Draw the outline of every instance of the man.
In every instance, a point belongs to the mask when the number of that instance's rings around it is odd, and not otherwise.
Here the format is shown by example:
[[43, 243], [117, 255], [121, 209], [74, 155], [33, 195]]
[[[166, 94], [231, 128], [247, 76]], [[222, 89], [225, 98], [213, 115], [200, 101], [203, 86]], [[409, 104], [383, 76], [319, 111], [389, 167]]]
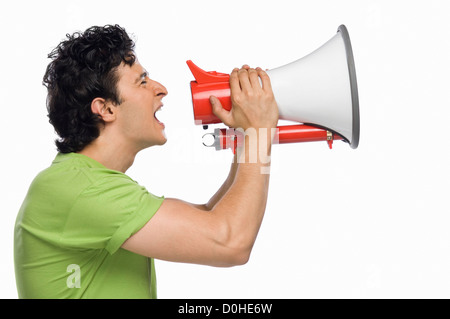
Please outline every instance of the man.
[[[47, 105], [50, 121], [59, 137], [56, 143], [59, 151], [51, 166], [39, 174], [32, 183], [18, 215], [15, 228], [15, 264], [17, 288], [20, 298], [156, 298], [156, 286], [153, 259], [227, 267], [246, 263], [248, 259], [265, 211], [270, 174], [260, 174], [263, 167], [267, 173], [267, 162], [259, 159], [249, 164], [249, 148], [244, 145], [235, 155], [228, 178], [209, 202], [203, 205], [194, 205], [180, 200], [153, 196], [125, 174], [139, 151], [154, 145], [163, 145], [166, 141], [163, 124], [155, 116], [168, 92], [164, 86], [151, 79], [135, 55], [133, 42], [121, 26], [92, 27], [84, 32], [70, 35], [49, 56], [52, 60], [43, 79], [48, 91]], [[229, 127], [255, 130], [257, 140], [261, 131], [277, 127], [278, 111], [267, 74], [262, 70], [245, 67], [233, 70], [230, 76], [232, 111], [224, 110], [216, 97], [211, 97], [214, 113]], [[270, 137], [266, 142], [269, 156], [271, 143]]]

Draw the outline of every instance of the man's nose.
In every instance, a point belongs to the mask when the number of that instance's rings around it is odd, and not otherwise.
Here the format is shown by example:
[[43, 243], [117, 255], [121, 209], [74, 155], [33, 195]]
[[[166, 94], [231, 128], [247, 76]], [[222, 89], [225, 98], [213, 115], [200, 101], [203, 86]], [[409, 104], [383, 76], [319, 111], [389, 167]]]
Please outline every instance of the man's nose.
[[156, 95], [161, 97], [161, 98], [167, 95], [168, 93], [168, 91], [165, 86], [164, 87], [161, 83], [154, 81], [155, 83], [155, 88], [154, 86], [155, 93]]

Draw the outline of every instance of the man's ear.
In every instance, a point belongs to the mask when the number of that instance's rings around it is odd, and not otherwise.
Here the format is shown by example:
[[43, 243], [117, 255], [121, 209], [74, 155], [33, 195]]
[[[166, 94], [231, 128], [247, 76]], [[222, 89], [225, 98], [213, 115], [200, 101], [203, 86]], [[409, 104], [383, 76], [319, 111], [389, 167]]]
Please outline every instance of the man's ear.
[[107, 102], [104, 98], [95, 98], [91, 103], [91, 111], [95, 114], [96, 114], [105, 122], [110, 122], [114, 121], [116, 117], [115, 108], [111, 102]]

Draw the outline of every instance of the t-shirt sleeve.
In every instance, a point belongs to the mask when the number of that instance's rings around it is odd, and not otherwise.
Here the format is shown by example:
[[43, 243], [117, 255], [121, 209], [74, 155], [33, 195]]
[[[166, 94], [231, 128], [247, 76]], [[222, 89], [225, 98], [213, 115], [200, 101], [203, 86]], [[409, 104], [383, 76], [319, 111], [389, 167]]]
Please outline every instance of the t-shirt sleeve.
[[115, 253], [127, 239], [143, 227], [154, 215], [162, 204], [164, 197], [158, 197], [150, 193], [144, 188], [125, 175], [113, 174], [97, 181], [80, 194], [71, 210], [60, 238], [60, 244], [74, 249], [105, 249], [111, 254]]

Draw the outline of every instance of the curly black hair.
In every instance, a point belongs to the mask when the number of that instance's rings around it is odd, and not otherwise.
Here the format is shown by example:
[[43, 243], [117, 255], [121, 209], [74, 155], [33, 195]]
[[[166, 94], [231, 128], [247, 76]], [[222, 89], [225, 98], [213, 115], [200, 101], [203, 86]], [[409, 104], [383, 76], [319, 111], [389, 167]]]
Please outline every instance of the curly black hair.
[[100, 97], [118, 106], [121, 102], [116, 86], [119, 79], [116, 73], [118, 67], [122, 62], [130, 66], [134, 65], [136, 58], [134, 52], [134, 43], [124, 29], [117, 25], [107, 25], [103, 27], [94, 26], [82, 33], [66, 34], [67, 39], [61, 42], [47, 57], [53, 60], [48, 66], [42, 83], [48, 89], [47, 106], [49, 120], [59, 137], [55, 142], [59, 152], [63, 153], [76, 152], [80, 151], [99, 136], [99, 128], [103, 121], [99, 116], [91, 112], [91, 103], [94, 99]]

